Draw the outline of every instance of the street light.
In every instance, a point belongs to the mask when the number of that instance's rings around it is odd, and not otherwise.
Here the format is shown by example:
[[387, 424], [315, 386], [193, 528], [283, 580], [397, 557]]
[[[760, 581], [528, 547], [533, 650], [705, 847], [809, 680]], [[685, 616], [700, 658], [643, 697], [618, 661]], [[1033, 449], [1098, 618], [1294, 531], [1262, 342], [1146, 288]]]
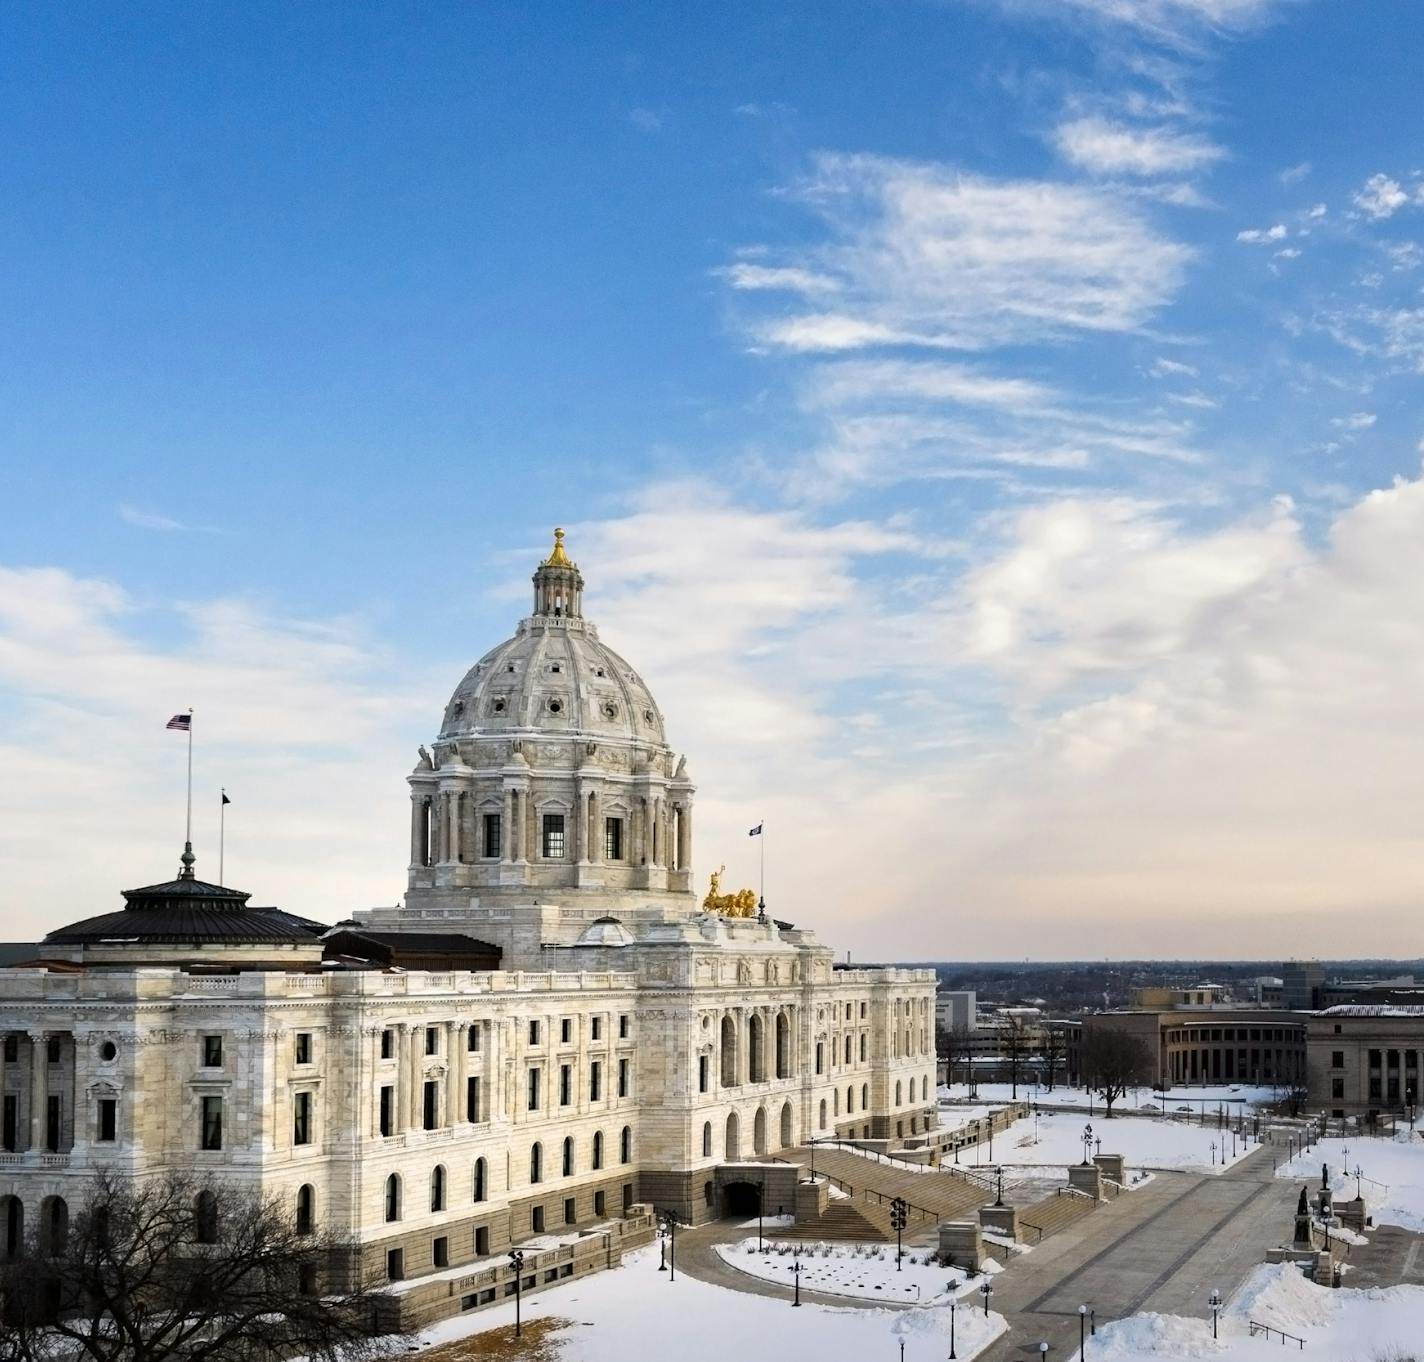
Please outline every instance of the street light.
[[891, 1203], [891, 1213], [890, 1218], [891, 1226], [895, 1229], [897, 1237], [897, 1254], [896, 1261], [897, 1271], [902, 1271], [902, 1233], [907, 1223], [908, 1204], [903, 1198], [896, 1196]]
[[1049, 1344], [1045, 1341], [1041, 1341], [1039, 1345], [1039, 1353], [1041, 1358], [1046, 1358], [1047, 1354], [1049, 1351]]
[[991, 1282], [986, 1279], [978, 1288], [983, 1300], [983, 1308], [986, 1318], [989, 1313], [989, 1305], [990, 1299], [993, 1293], [993, 1288]]
[[998, 1166], [995, 1170], [997, 1181], [997, 1194], [995, 1204], [996, 1208], [1004, 1205], [1002, 1197], [1003, 1181], [1003, 1170], [1002, 1166]]
[[1088, 1307], [1085, 1305], [1080, 1305], [1078, 1309], [1080, 1328], [1080, 1362], [1085, 1355], [1086, 1337], [1086, 1327], [1088, 1312]]
[[1084, 1146], [1084, 1156], [1082, 1162], [1084, 1166], [1089, 1165], [1091, 1161], [1091, 1156], [1093, 1141], [1093, 1129], [1091, 1123], [1085, 1125], [1081, 1139]]
[[675, 1234], [678, 1222], [672, 1211], [665, 1211], [660, 1214], [660, 1224], [667, 1236], [668, 1252], [666, 1265], [670, 1270], [669, 1281], [675, 1280]]
[[1212, 1288], [1208, 1302], [1212, 1310], [1213, 1328], [1213, 1339], [1216, 1340], [1218, 1336], [1218, 1319], [1219, 1311], [1223, 1303], [1223, 1299], [1218, 1289]]
[[1357, 1181], [1357, 1200], [1362, 1200], [1361, 1182], [1362, 1176], [1362, 1169], [1358, 1164], [1354, 1170]]
[[758, 1252], [764, 1251], [763, 1221], [765, 1198], [764, 1175], [758, 1185], [759, 1198], [758, 1203]]
[[516, 1339], [522, 1337], [521, 1303], [522, 1279], [522, 1267], [525, 1255], [522, 1251], [515, 1250], [510, 1252], [509, 1257], [510, 1264], [515, 1274], [515, 1288], [516, 1310], [515, 1333]]
[[953, 1295], [955, 1283], [951, 1281], [947, 1286], [947, 1290], [950, 1294], [949, 1308], [951, 1317], [951, 1330], [949, 1362], [957, 1362], [957, 1355], [955, 1341], [955, 1319], [957, 1308], [957, 1303]]

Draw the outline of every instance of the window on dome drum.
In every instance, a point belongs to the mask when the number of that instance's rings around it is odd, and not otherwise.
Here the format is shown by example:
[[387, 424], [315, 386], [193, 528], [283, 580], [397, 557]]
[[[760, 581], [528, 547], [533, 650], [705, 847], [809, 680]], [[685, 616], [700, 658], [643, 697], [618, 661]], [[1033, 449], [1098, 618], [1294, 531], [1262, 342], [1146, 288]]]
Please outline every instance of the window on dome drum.
[[[116, 1124], [117, 1100], [110, 1098], [103, 1098], [98, 1101], [98, 1142], [114, 1142], [116, 1138]], [[12, 1138], [5, 1145], [5, 1149], [12, 1149], [14, 1142]], [[7, 1111], [6, 1127], [8, 1133], [10, 1128], [9, 1113]], [[7, 1104], [11, 1100], [7, 1098]]]
[[501, 814], [496, 813], [483, 815], [483, 855], [487, 858], [498, 858], [501, 854]]
[[394, 1059], [395, 1045], [394, 1030], [386, 1029], [381, 1032], [380, 1045], [380, 1057], [384, 1060]]
[[303, 1065], [312, 1063], [312, 1038], [311, 1033], [302, 1032], [295, 1035], [295, 1063]]
[[214, 1068], [222, 1067], [222, 1035], [208, 1035], [203, 1037], [203, 1067]]
[[312, 1144], [312, 1094], [308, 1092], [300, 1092], [294, 1095], [293, 1128], [293, 1144], [300, 1146]]
[[203, 1096], [201, 1103], [201, 1149], [206, 1151], [221, 1150], [223, 1146], [223, 1099], [219, 1096]]
[[623, 859], [623, 819], [616, 817], [609, 817], [605, 819], [604, 838], [604, 854], [606, 860], [615, 861]]
[[545, 859], [562, 859], [565, 854], [565, 841], [564, 818], [563, 814], [544, 814], [542, 822], [543, 835], [542, 840], [543, 849], [542, 854]]
[[467, 1028], [466, 1035], [466, 1048], [468, 1052], [475, 1053], [480, 1051], [480, 1029], [478, 1025], [474, 1025]]
[[439, 1036], [438, 1028], [428, 1026], [425, 1031], [425, 1055], [434, 1056], [438, 1054]]

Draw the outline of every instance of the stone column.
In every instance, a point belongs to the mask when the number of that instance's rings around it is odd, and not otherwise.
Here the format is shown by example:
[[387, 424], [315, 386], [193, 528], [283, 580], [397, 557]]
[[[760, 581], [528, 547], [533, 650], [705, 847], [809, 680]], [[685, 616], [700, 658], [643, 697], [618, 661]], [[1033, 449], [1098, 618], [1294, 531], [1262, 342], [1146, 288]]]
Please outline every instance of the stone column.
[[411, 865], [420, 865], [424, 863], [425, 855], [424, 816], [424, 796], [417, 791], [411, 794], [412, 811], [411, 826]]
[[397, 1064], [394, 1120], [393, 1129], [397, 1134], [406, 1131], [409, 1108], [409, 1096], [410, 1070], [409, 1055], [410, 1033], [408, 1026], [401, 1024], [396, 1027], [396, 1058]]
[[692, 816], [690, 804], [685, 801], [679, 805], [678, 832], [678, 870], [689, 870], [691, 859]]
[[28, 1033], [31, 1044], [30, 1104], [30, 1152], [37, 1154], [44, 1150], [48, 1092], [47, 1073], [47, 1045], [48, 1035], [45, 1031], [37, 1030]]
[[423, 1026], [411, 1022], [408, 1026], [409, 1036], [407, 1051], [410, 1071], [408, 1081], [409, 1110], [407, 1116], [407, 1130], [423, 1130], [423, 1097], [424, 1067]]
[[570, 849], [574, 863], [586, 863], [589, 859], [587, 843], [587, 828], [586, 809], [582, 781], [576, 778], [574, 784], [574, 797], [568, 830], [572, 843]]
[[445, 1112], [445, 1125], [454, 1127], [460, 1120], [460, 1103], [463, 1084], [460, 1078], [460, 1063], [464, 1046], [460, 1044], [461, 1032], [457, 1022], [449, 1021], [445, 1028], [447, 1054], [446, 1072], [447, 1076]]
[[448, 860], [452, 863], [459, 863], [461, 859], [461, 793], [457, 791], [447, 792], [449, 829], [448, 840]]
[[[603, 840], [600, 827], [598, 795], [596, 791], [590, 791], [587, 796], [587, 807], [583, 812], [588, 825], [589, 860], [596, 864], [603, 860]], [[625, 845], [624, 850], [626, 860], [628, 849]]]

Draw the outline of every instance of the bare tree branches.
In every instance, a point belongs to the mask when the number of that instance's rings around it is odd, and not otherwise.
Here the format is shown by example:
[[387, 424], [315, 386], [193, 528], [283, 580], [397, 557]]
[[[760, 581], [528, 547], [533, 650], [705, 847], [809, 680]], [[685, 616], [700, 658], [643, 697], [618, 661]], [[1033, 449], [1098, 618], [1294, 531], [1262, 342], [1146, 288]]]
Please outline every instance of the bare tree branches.
[[1111, 1118], [1113, 1104], [1132, 1086], [1147, 1082], [1152, 1074], [1154, 1058], [1147, 1045], [1138, 1037], [1120, 1029], [1105, 1026], [1085, 1028], [1082, 1043], [1082, 1063], [1085, 1083], [1096, 1090], [1103, 1100], [1107, 1117]]
[[203, 1186], [182, 1175], [142, 1182], [100, 1171], [88, 1186], [85, 1202], [71, 1219], [47, 1201], [20, 1257], [0, 1266], [0, 1294], [4, 1323], [0, 1330], [0, 1359], [9, 1362], [266, 1362], [302, 1353], [312, 1362], [354, 1362], [371, 1355], [378, 1296], [363, 1285], [355, 1245], [332, 1234], [300, 1231], [289, 1208], [230, 1184]]

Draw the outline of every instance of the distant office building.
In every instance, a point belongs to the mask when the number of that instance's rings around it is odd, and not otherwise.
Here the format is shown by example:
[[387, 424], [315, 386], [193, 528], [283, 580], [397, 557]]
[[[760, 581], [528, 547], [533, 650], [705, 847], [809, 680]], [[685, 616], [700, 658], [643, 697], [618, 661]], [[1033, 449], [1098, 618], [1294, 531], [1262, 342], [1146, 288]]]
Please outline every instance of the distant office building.
[[940, 990], [936, 995], [936, 1028], [948, 1031], [973, 1031], [976, 1027], [976, 993], [972, 990]]
[[1325, 973], [1321, 963], [1313, 961], [1291, 961], [1282, 965], [1282, 1005], [1289, 1010], [1311, 1011], [1320, 1006], [1319, 993], [1325, 981]]

